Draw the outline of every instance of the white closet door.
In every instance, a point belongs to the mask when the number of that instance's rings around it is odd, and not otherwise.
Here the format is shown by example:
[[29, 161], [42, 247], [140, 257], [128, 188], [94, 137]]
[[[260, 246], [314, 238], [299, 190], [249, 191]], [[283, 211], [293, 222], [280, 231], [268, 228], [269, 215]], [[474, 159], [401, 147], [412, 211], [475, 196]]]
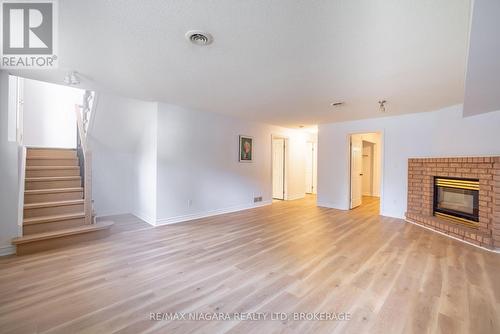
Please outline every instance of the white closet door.
[[276, 138], [272, 140], [273, 152], [273, 163], [272, 165], [273, 171], [272, 175], [273, 179], [273, 198], [278, 199], [284, 199], [284, 169], [285, 165], [284, 162], [285, 154], [284, 147], [285, 143], [285, 139], [281, 138]]

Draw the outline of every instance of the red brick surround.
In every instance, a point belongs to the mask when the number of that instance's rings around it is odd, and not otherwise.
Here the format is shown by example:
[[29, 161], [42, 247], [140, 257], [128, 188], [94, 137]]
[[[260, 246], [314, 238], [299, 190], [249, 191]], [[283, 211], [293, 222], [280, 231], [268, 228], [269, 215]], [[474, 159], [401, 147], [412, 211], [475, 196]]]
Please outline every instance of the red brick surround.
[[[418, 224], [483, 247], [490, 249], [500, 248], [500, 157], [461, 157], [459, 158], [413, 158], [408, 160], [408, 204], [406, 216], [408, 220]], [[434, 176], [479, 179], [480, 186], [479, 191], [479, 221], [478, 228], [471, 228], [461, 224], [456, 224], [433, 216], [433, 191]]]

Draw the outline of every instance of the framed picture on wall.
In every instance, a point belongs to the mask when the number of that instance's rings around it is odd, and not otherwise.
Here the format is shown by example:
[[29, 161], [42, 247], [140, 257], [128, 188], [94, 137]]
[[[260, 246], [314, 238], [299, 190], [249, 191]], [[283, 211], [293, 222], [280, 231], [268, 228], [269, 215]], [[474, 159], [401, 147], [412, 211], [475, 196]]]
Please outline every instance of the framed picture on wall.
[[239, 138], [239, 161], [242, 162], [252, 162], [253, 160], [253, 138], [249, 136], [240, 135]]

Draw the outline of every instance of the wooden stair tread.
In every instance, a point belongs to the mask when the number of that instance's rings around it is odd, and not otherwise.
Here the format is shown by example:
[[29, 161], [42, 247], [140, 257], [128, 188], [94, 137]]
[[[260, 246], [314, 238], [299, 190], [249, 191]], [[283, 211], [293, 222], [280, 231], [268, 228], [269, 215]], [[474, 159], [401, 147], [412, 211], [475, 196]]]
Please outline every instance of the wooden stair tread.
[[84, 225], [76, 227], [58, 230], [56, 231], [39, 233], [15, 238], [11, 242], [16, 245], [28, 243], [38, 241], [59, 238], [72, 235], [86, 233], [106, 229], [110, 228], [114, 223], [110, 221], [104, 221], [88, 225]]
[[39, 224], [59, 221], [73, 219], [84, 218], [85, 216], [84, 212], [80, 212], [78, 213], [66, 214], [47, 216], [37, 217], [31, 218], [27, 218], [23, 220], [23, 225]]
[[52, 176], [50, 177], [35, 177], [25, 178], [25, 181], [30, 182], [53, 181], [74, 180], [78, 180], [82, 178], [79, 176]]
[[[80, 242], [98, 239], [109, 235], [112, 222], [102, 222], [95, 224], [90, 224], [92, 219], [91, 205], [88, 206], [86, 196], [90, 197], [90, 191], [82, 183], [80, 159], [77, 149], [67, 148], [56, 148], [38, 147], [28, 149], [26, 153], [24, 204], [23, 210], [24, 216], [22, 228], [23, 236], [13, 239], [12, 244], [16, 246], [16, 254], [23, 255], [71, 245]], [[85, 166], [90, 165], [84, 161]]]
[[42, 208], [47, 207], [54, 207], [71, 205], [78, 204], [83, 204], [85, 200], [81, 199], [76, 199], [78, 200], [70, 200], [60, 201], [46, 202], [34, 203], [26, 204], [24, 205], [24, 209]]
[[81, 168], [78, 166], [28, 166], [27, 165], [26, 170], [68, 170], [66, 169], [72, 170], [76, 170]]
[[63, 188], [45, 189], [25, 190], [25, 194], [33, 195], [34, 194], [47, 194], [54, 193], [73, 192], [83, 191], [83, 187], [75, 187], [73, 188]]

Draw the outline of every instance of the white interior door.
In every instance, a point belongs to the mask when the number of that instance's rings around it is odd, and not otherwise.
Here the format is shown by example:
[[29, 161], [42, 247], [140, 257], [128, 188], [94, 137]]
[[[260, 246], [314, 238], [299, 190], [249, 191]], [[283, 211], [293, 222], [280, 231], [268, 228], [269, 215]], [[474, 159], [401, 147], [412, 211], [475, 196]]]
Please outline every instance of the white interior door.
[[272, 142], [273, 162], [272, 160], [273, 194], [273, 199], [279, 199], [284, 200], [285, 185], [284, 181], [285, 173], [285, 138], [273, 138]]
[[306, 142], [306, 149], [305, 170], [305, 177], [306, 193], [313, 193], [314, 191], [314, 143], [310, 142]]
[[350, 171], [351, 177], [351, 203], [350, 207], [351, 209], [361, 205], [362, 201], [362, 177], [363, 173], [362, 160], [362, 140], [360, 135], [351, 135], [351, 141], [350, 145], [351, 153], [350, 165], [351, 169]]
[[318, 158], [317, 160], [318, 153], [318, 149], [316, 141], [315, 143], [313, 143], [313, 186], [313, 194], [316, 194], [317, 192], [317, 170], [318, 162], [317, 164]]

